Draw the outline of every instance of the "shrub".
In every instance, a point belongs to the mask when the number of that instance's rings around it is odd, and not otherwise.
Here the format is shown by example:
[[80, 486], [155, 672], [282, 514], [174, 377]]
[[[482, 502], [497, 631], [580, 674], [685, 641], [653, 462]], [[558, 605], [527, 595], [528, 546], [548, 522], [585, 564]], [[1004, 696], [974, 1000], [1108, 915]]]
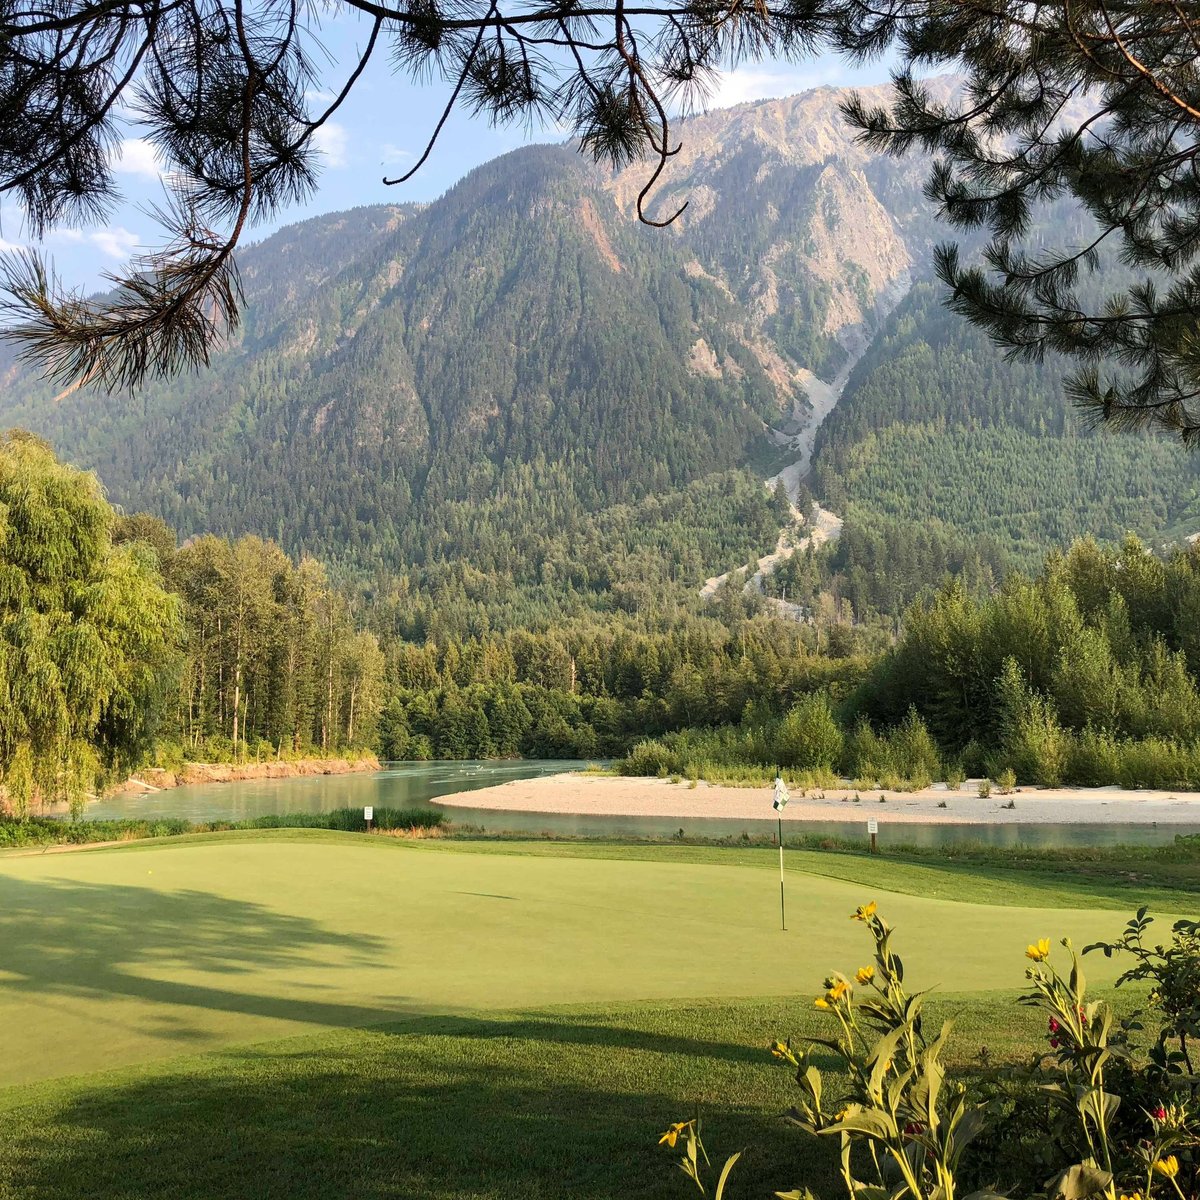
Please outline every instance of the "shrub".
[[868, 786], [885, 772], [891, 769], [889, 749], [887, 743], [876, 734], [868, 721], [862, 719], [856, 725], [844, 744], [843, 765], [847, 775], [855, 779], [864, 781], [864, 786]]
[[1017, 780], [1014, 771], [1009, 767], [1005, 767], [996, 775], [996, 785], [1001, 795], [1010, 795], [1015, 788]]
[[1019, 780], [1053, 786], [1062, 782], [1068, 756], [1069, 738], [1059, 724], [1052, 701], [1029, 688], [1015, 659], [1010, 658], [1005, 661], [998, 684], [1001, 731], [1006, 763], [1013, 768]]
[[844, 737], [834, 717], [827, 696], [811, 694], [802, 698], [780, 722], [774, 738], [774, 759], [783, 766], [809, 770], [831, 769], [842, 757]]
[[1110, 733], [1089, 727], [1072, 740], [1067, 758], [1066, 777], [1070, 782], [1084, 786], [1102, 786], [1114, 783], [1120, 778], [1121, 752], [1119, 744]]
[[654, 739], [646, 739], [636, 744], [625, 759], [616, 764], [621, 774], [633, 776], [666, 776], [670, 774], [684, 774], [685, 770], [677, 753], [662, 742]]
[[[1173, 924], [1171, 944], [1148, 945], [1145, 936], [1154, 920], [1143, 906], [1128, 923], [1121, 937], [1113, 943], [1095, 943], [1083, 949], [1085, 954], [1099, 950], [1109, 957], [1119, 954], [1131, 956], [1136, 962], [1117, 979], [1117, 987], [1132, 982], [1150, 982], [1148, 1002], [1161, 1018], [1157, 1044], [1149, 1051], [1152, 1064], [1163, 1074], [1196, 1076], [1200, 1071], [1200, 1056], [1193, 1045], [1200, 1034], [1200, 920], [1179, 919]], [[1127, 1019], [1126, 1024], [1132, 1026], [1142, 1014]]]
[[956, 790], [962, 787], [967, 776], [961, 763], [952, 762], [947, 767], [945, 773], [945, 782], [948, 788]]
[[978, 788], [978, 793], [979, 797], [985, 799], [990, 797], [992, 785], [990, 779], [984, 778], [979, 781]]
[[[910, 708], [904, 721], [889, 733], [890, 760], [895, 769], [903, 776], [914, 781], [927, 779], [931, 782], [940, 772], [940, 757], [936, 744], [924, 722], [914, 708]], [[925, 783], [915, 783], [914, 787], [929, 786]]]
[[[355, 807], [319, 812], [284, 814], [268, 814], [232, 824], [232, 828], [270, 829], [275, 828], [310, 828], [362, 833], [366, 828], [362, 807]], [[373, 813], [373, 825], [379, 829], [426, 829], [438, 827], [445, 823], [445, 814], [440, 810], [429, 808], [376, 808]]]

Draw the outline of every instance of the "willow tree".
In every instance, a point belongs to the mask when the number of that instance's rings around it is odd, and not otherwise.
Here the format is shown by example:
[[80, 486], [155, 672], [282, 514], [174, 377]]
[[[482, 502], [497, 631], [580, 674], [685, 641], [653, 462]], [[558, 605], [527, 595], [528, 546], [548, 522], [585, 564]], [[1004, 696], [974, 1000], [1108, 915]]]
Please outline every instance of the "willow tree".
[[76, 814], [102, 774], [128, 766], [152, 731], [151, 723], [181, 635], [179, 602], [160, 585], [154, 553], [142, 543], [112, 544], [115, 515], [95, 477], [57, 462], [49, 446], [28, 434], [11, 433], [0, 439], [0, 776], [10, 809], [23, 818], [35, 803], [66, 800]]

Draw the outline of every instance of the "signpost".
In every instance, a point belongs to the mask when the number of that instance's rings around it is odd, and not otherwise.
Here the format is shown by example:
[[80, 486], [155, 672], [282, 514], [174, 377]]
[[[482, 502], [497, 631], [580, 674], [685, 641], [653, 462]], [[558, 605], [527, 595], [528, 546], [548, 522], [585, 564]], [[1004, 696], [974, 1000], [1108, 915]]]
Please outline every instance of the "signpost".
[[780, 876], [781, 930], [786, 931], [783, 849], [782, 826], [781, 813], [788, 803], [790, 796], [781, 774], [777, 774], [774, 787], [773, 807], [777, 814]]
[[867, 823], [870, 840], [870, 852], [873, 854], [877, 853], [877, 837], [879, 824], [877, 819], [869, 819]]
[[373, 819], [373, 806], [364, 806], [364, 818], [368, 832], [371, 830]]

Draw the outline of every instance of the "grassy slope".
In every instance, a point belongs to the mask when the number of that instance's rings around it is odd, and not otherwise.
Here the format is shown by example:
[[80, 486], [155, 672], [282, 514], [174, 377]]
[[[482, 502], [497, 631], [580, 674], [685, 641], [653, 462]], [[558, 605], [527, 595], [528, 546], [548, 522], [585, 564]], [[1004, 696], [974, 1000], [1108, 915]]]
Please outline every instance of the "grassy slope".
[[[776, 1035], [829, 1033], [805, 998], [797, 1002], [676, 1003], [426, 1019], [372, 1030], [335, 1031], [7, 1093], [0, 1112], [0, 1194], [8, 1200], [142, 1199], [213, 1200], [277, 1197], [293, 1200], [394, 1197], [428, 1200], [681, 1200], [691, 1192], [655, 1139], [667, 1122], [701, 1112], [713, 1157], [745, 1148], [732, 1196], [757, 1197], [803, 1182], [825, 1196], [835, 1195], [830, 1144], [817, 1145], [779, 1119], [792, 1098], [790, 1074], [767, 1055], [766, 1045]], [[1003, 998], [946, 997], [931, 1006], [931, 1017], [956, 1016], [951, 1064], [968, 1070], [985, 1044], [996, 1067], [1020, 1059], [1041, 1033], [1041, 1018]]]
[[[904, 931], [912, 976], [951, 990], [1014, 988], [1022, 983], [1022, 948], [1032, 937], [1068, 933], [1080, 941], [1115, 934], [1123, 920], [1090, 890], [1056, 883], [980, 880], [958, 872], [837, 855], [793, 855], [793, 865], [847, 874], [850, 880], [792, 871], [789, 933], [777, 930], [778, 896], [764, 852], [638, 847], [591, 848], [407, 842], [351, 835], [289, 831], [280, 835], [209, 835], [91, 852], [7, 857], [0, 866], [0, 1083], [19, 1083], [335, 1026], [358, 1026], [436, 1013], [452, 1015], [701, 996], [719, 998], [810, 993], [830, 966], [855, 967], [865, 951], [861, 931], [845, 914], [872, 895]], [[1097, 962], [1092, 973], [1111, 979], [1115, 966]]]

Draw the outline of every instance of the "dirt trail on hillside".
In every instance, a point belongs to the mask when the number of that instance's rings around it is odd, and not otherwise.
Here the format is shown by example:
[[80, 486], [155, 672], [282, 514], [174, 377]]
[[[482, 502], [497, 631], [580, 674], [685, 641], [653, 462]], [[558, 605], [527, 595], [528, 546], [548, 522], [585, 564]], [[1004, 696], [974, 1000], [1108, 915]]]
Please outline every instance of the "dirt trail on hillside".
[[[814, 503], [812, 514], [804, 513], [797, 506], [800, 482], [809, 474], [817, 430], [836, 405], [853, 367], [864, 352], [868, 343], [864, 335], [856, 339], [845, 364], [831, 382], [824, 381], [805, 368], [797, 372], [803, 383], [807, 399], [797, 397], [791, 419], [804, 425], [797, 434], [785, 434], [772, 429], [771, 433], [778, 445], [787, 445], [797, 453], [797, 458], [777, 474], [764, 481], [767, 488], [772, 491], [782, 482], [790, 504], [791, 522], [781, 530], [775, 549], [752, 564], [737, 569], [750, 573], [744, 591], [764, 593], [764, 582], [783, 561], [811, 546], [815, 549], [838, 538], [842, 527], [842, 518]], [[804, 608], [777, 598], [764, 597], [780, 614], [795, 620], [804, 620], [807, 614]], [[699, 593], [702, 599], [711, 599], [736, 571], [708, 578]]]
[[[758, 592], [779, 615], [802, 622], [810, 616], [805, 608], [775, 597], [764, 596], [766, 579], [790, 556], [837, 540], [842, 530], [842, 518], [814, 503], [812, 513], [802, 513], [797, 506], [800, 483], [809, 475], [818, 429], [838, 403], [852, 371], [872, 342], [864, 327], [845, 330], [846, 361], [830, 383], [802, 367], [794, 373], [804, 386], [804, 394], [794, 398], [792, 413], [785, 425], [797, 430], [793, 433], [770, 428], [769, 434], [775, 445], [793, 450], [797, 457], [779, 472], [764, 481], [767, 488], [773, 490], [782, 482], [790, 504], [791, 523], [781, 531], [774, 551], [741, 568], [749, 577], [743, 591]], [[913, 283], [909, 271], [904, 271], [876, 297], [881, 320], [898, 304]], [[710, 600], [736, 571], [731, 571], [707, 579], [700, 590], [701, 599]]]

